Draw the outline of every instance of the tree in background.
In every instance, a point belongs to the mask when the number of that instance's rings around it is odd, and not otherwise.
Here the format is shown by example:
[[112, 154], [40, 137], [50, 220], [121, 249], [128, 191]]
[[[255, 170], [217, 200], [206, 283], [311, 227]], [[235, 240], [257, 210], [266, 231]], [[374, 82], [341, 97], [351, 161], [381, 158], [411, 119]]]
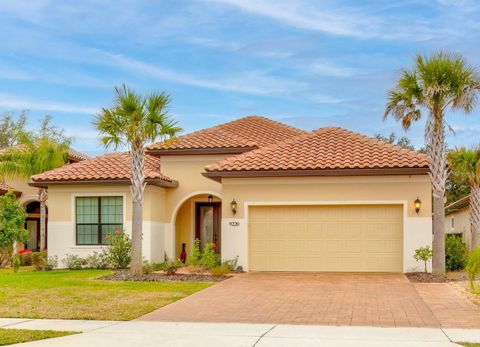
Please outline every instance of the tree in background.
[[13, 248], [16, 242], [27, 243], [28, 232], [24, 227], [26, 219], [26, 213], [24, 208], [18, 202], [14, 193], [11, 191], [0, 197], [0, 267], [2, 267], [9, 263], [12, 258]]
[[480, 147], [469, 149], [465, 147], [460, 147], [455, 150], [450, 152], [448, 156], [452, 175], [460, 178], [470, 184], [470, 220], [472, 240], [471, 243], [472, 250], [480, 246]]
[[21, 134], [25, 133], [25, 129], [26, 123], [27, 118], [26, 117], [27, 111], [21, 111], [17, 118], [14, 114], [8, 113], [3, 114], [0, 120], [0, 149], [11, 147], [17, 145]]
[[393, 132], [392, 131], [388, 137], [386, 137], [379, 133], [375, 134], [374, 137], [379, 140], [392, 144], [399, 146], [403, 148], [411, 150], [415, 150], [415, 148], [412, 144], [410, 139], [409, 138], [405, 136], [397, 137], [397, 135]]
[[163, 92], [155, 92], [147, 96], [142, 96], [125, 85], [121, 87], [115, 87], [114, 105], [109, 108], [102, 108], [94, 123], [101, 134], [101, 140], [106, 148], [113, 146], [116, 149], [123, 146], [129, 146], [131, 157], [131, 185], [133, 207], [132, 212], [132, 250], [131, 273], [136, 274], [142, 274], [142, 218], [143, 198], [145, 185], [144, 172], [144, 148], [146, 144], [160, 139], [164, 140], [175, 136], [181, 129], [166, 111], [171, 98]]
[[[18, 146], [8, 148], [0, 153], [0, 177], [2, 180], [6, 178], [16, 178], [29, 179], [32, 175], [39, 174], [62, 166], [68, 161], [68, 151], [70, 143], [66, 138], [63, 142], [58, 142], [58, 138], [53, 140], [47, 135], [35, 135], [31, 133], [24, 133], [20, 138]], [[46, 202], [48, 198], [47, 192], [45, 188], [39, 188], [40, 214], [40, 240], [41, 250], [45, 250], [46, 242]]]
[[433, 191], [434, 234], [433, 239], [433, 273], [445, 273], [445, 198], [447, 174], [445, 134], [445, 113], [446, 109], [461, 110], [468, 114], [474, 109], [479, 95], [480, 85], [480, 78], [476, 70], [465, 62], [461, 55], [440, 52], [427, 57], [417, 54], [413, 69], [403, 69], [395, 87], [390, 91], [384, 117], [392, 116], [396, 120], [401, 121], [404, 129], [409, 129], [412, 123], [422, 119], [422, 110], [426, 112], [427, 121], [425, 131], [426, 152], [429, 159], [430, 178]]

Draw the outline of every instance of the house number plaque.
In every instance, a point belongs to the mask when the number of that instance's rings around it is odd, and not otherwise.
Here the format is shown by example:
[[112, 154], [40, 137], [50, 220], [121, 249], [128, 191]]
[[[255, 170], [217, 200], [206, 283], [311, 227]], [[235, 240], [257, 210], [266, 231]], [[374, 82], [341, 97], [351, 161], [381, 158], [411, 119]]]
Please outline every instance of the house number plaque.
[[229, 225], [232, 227], [237, 227], [241, 224], [237, 221], [232, 221], [228, 223], [230, 224]]

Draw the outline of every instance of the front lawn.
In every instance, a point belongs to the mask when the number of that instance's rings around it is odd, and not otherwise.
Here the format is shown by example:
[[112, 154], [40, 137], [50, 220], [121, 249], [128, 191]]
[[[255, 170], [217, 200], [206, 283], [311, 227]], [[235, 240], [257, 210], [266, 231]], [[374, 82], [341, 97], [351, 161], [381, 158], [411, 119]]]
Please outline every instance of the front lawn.
[[8, 345], [39, 340], [58, 337], [74, 334], [76, 332], [63, 332], [48, 330], [35, 330], [13, 329], [0, 329], [0, 346]]
[[207, 287], [213, 284], [206, 282], [119, 282], [98, 280], [94, 278], [113, 273], [107, 270], [58, 270], [50, 272], [32, 272], [24, 269], [16, 274], [10, 269], [0, 270], [0, 317], [21, 318], [42, 318], [114, 320], [130, 320], [152, 311]]

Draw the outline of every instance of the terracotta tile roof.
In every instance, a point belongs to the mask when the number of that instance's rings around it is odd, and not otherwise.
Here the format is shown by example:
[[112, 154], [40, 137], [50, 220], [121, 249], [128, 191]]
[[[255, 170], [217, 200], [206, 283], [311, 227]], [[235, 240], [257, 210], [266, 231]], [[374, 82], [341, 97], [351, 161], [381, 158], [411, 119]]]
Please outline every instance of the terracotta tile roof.
[[243, 148], [247, 150], [264, 146], [280, 142], [290, 138], [304, 134], [305, 131], [283, 124], [261, 116], [249, 116], [234, 121], [198, 131], [178, 137], [172, 140], [156, 143], [147, 147], [147, 151], [183, 150], [188, 149], [236, 148]]
[[[128, 181], [131, 176], [131, 155], [128, 153], [111, 153], [68, 165], [30, 177], [33, 184], [53, 182], [78, 182], [101, 181]], [[145, 178], [148, 180], [156, 180], [172, 183], [175, 181], [163, 175], [160, 170], [160, 159], [146, 154], [145, 159]]]
[[0, 181], [0, 195], [2, 195], [9, 191], [10, 190], [14, 190], [13, 188], [8, 185], [4, 182]]
[[470, 205], [470, 195], [467, 195], [449, 204], [445, 207], [445, 211], [446, 215], [450, 214], [459, 210]]
[[76, 162], [81, 161], [88, 159], [92, 158], [91, 157], [87, 155], [77, 151], [70, 148], [68, 151], [69, 160], [72, 161]]
[[428, 168], [427, 157], [423, 154], [405, 149], [385, 142], [340, 128], [326, 127], [283, 142], [234, 156], [206, 167], [206, 172], [247, 171], [313, 170], [369, 169], [402, 168]]

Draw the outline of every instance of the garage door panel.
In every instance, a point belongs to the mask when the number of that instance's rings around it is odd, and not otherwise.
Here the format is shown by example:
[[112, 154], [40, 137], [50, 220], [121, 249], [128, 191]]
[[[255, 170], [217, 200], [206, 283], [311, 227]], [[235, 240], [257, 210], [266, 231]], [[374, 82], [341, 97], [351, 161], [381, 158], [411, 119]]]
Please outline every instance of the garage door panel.
[[403, 265], [403, 208], [399, 205], [337, 206], [265, 206], [251, 207], [249, 211], [249, 268], [254, 271], [378, 271], [401, 272]]

